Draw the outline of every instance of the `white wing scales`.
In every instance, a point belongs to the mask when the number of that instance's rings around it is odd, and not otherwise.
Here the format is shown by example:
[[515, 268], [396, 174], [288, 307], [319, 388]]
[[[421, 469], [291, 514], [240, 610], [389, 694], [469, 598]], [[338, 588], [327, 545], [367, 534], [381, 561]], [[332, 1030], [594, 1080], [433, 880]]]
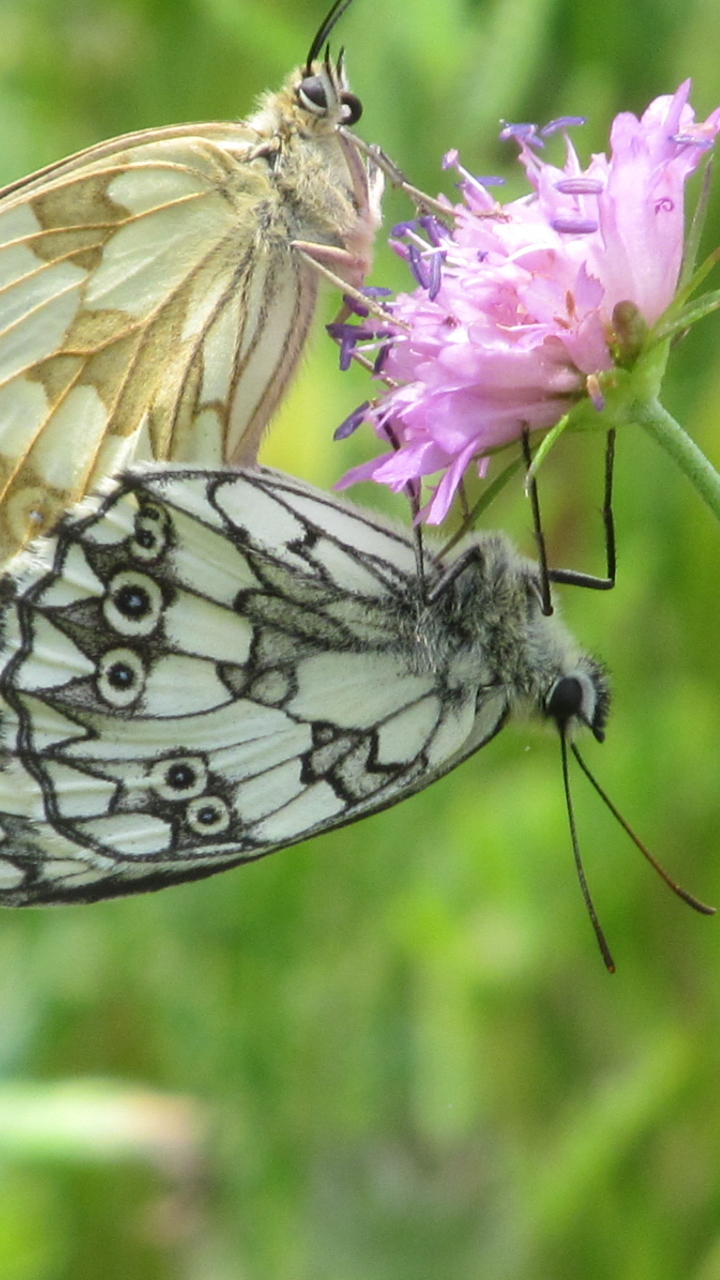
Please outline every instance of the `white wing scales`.
[[481, 665], [459, 685], [449, 653], [429, 661], [420, 640], [424, 625], [410, 537], [297, 482], [267, 470], [211, 474], [164, 467], [133, 473], [67, 518], [43, 550], [18, 557], [5, 581], [8, 594], [0, 672], [4, 766], [0, 774], [0, 903], [89, 900], [203, 876], [372, 812], [428, 784], [496, 730], [508, 707], [505, 689], [488, 690], [477, 707]]

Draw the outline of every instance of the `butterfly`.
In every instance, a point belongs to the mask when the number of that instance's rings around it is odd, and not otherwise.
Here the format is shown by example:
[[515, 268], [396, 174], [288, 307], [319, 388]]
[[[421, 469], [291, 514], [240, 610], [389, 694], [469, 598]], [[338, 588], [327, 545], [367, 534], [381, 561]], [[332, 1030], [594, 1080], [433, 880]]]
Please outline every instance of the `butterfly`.
[[610, 701], [603, 666], [580, 650], [556, 617], [544, 614], [539, 567], [519, 555], [501, 533], [472, 533], [447, 562], [436, 548], [424, 545], [421, 572], [413, 533], [277, 471], [261, 468], [216, 471], [147, 464], [110, 481], [63, 518], [53, 534], [17, 556], [3, 579], [0, 747], [0, 903], [10, 906], [91, 901], [205, 877], [379, 811], [426, 787], [490, 741], [511, 716], [530, 714], [559, 726], [562, 739], [584, 725], [601, 741]]
[[0, 564], [29, 539], [50, 529], [59, 515], [108, 475], [115, 474], [135, 460], [172, 460], [210, 467], [254, 461], [262, 431], [282, 397], [306, 341], [322, 273], [353, 288], [360, 286], [369, 267], [383, 181], [381, 171], [347, 129], [361, 116], [361, 104], [348, 88], [342, 55], [334, 62], [322, 47], [351, 0], [337, 0], [312, 43], [305, 63], [244, 122], [192, 124], [139, 131], [97, 145], [0, 190]]

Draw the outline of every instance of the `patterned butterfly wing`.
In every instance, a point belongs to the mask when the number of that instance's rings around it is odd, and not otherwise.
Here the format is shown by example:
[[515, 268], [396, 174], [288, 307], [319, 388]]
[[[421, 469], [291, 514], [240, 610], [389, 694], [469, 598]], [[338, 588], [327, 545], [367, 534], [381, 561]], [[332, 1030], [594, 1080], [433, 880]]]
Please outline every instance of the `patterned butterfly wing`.
[[[3, 708], [0, 717], [0, 901], [7, 905], [94, 900], [212, 874], [377, 811], [425, 787], [489, 740], [515, 708], [600, 729], [608, 701], [603, 676], [553, 619], [542, 616], [538, 569], [518, 557], [501, 535], [475, 535], [448, 571], [427, 551], [422, 583], [418, 577], [412, 536], [309, 486], [267, 469], [210, 473], [163, 465], [130, 473], [63, 519], [54, 536], [15, 557], [5, 578], [0, 680]], [[562, 706], [552, 710], [553, 691], [563, 686]]]
[[422, 604], [411, 537], [288, 477], [264, 470], [210, 474], [165, 467], [132, 473], [61, 523], [56, 535], [17, 557], [6, 579], [2, 656], [0, 901], [8, 905], [97, 899], [202, 877], [378, 810], [425, 786], [491, 737], [505, 718], [511, 693], [481, 652], [469, 654], [466, 638], [446, 610]]
[[101, 481], [136, 460], [172, 460], [207, 466], [254, 460], [262, 431], [284, 391], [303, 347], [314, 308], [319, 277], [313, 261], [354, 286], [360, 285], [369, 266], [372, 239], [378, 222], [381, 180], [373, 165], [369, 171], [342, 125], [359, 106], [348, 92], [342, 68], [326, 61], [311, 80], [316, 101], [304, 96], [308, 69], [296, 72], [278, 94], [267, 95], [256, 115], [244, 123], [188, 125], [138, 133], [97, 146], [0, 192], [0, 563]]

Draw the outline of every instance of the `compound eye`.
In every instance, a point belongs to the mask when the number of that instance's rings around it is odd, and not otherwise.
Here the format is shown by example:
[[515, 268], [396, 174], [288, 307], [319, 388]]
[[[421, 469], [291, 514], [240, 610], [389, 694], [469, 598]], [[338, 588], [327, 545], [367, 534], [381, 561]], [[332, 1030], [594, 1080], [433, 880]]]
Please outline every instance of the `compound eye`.
[[316, 114], [323, 114], [328, 108], [326, 89], [323, 79], [319, 76], [313, 75], [304, 78], [298, 87], [297, 92], [298, 97], [306, 108]]
[[343, 123], [349, 125], [353, 125], [359, 120], [362, 115], [363, 109], [360, 99], [355, 95], [349, 92], [344, 92], [341, 96], [341, 102], [344, 108]]
[[565, 676], [558, 680], [552, 690], [546, 706], [547, 715], [560, 724], [566, 724], [571, 718], [581, 713], [583, 705], [583, 686], [578, 678], [570, 676]]

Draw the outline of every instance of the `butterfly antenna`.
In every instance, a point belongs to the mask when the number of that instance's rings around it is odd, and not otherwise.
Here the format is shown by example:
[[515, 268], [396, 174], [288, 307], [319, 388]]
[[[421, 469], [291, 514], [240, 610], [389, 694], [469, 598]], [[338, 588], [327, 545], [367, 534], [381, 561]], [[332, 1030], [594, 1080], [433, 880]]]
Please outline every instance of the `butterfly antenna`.
[[307, 56], [304, 74], [308, 76], [312, 74], [312, 63], [316, 60], [333, 29], [341, 17], [349, 7], [353, 0], [335, 0], [335, 2], [327, 15], [314, 38]]
[[[560, 738], [563, 781], [576, 871], [586, 908], [591, 921], [604, 963], [609, 973], [615, 973], [615, 964], [597, 915], [587, 884], [579, 848], [569, 781], [567, 746], [567, 739], [564, 727], [560, 726]], [[573, 753], [577, 754], [573, 745]]]
[[631, 828], [600, 785], [581, 756], [575, 744], [571, 744], [571, 749], [580, 767], [605, 805], [652, 867], [673, 893], [695, 910], [702, 914], [712, 915], [716, 912], [715, 908], [702, 902], [679, 885], [655, 858]]

